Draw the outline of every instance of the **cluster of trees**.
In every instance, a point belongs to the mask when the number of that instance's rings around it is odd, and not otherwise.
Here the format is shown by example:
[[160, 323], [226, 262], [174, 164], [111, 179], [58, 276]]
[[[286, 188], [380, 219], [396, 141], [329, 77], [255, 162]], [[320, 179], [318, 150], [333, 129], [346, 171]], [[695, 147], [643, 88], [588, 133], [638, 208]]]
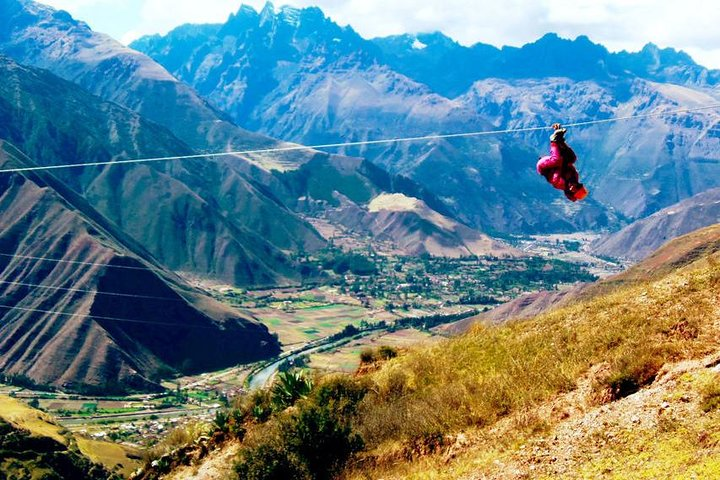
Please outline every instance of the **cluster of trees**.
[[53, 392], [56, 390], [52, 387], [48, 386], [39, 384], [23, 374], [14, 374], [10, 375], [4, 375], [0, 376], [0, 381], [5, 384], [37, 391]]
[[363, 255], [355, 253], [340, 253], [335, 255], [330, 256], [323, 260], [322, 267], [325, 270], [331, 270], [339, 275], [343, 275], [349, 272], [355, 275], [364, 276], [368, 276], [376, 274], [378, 270], [374, 262]]
[[395, 328], [400, 329], [406, 328], [427, 329], [431, 329], [439, 325], [450, 323], [464, 319], [479, 314], [479, 310], [473, 309], [465, 312], [445, 314], [439, 313], [427, 316], [413, 317], [406, 317], [395, 320]]
[[298, 369], [280, 373], [271, 389], [257, 392], [238, 401], [234, 408], [217, 413], [215, 421], [216, 428], [225, 435], [243, 440], [243, 445], [235, 468], [239, 478], [250, 480], [286, 479], [291, 480], [330, 480], [349, 458], [364, 447], [364, 442], [358, 433], [352, 429], [351, 420], [368, 391], [366, 387], [347, 377], [338, 377], [324, 380], [318, 385]]

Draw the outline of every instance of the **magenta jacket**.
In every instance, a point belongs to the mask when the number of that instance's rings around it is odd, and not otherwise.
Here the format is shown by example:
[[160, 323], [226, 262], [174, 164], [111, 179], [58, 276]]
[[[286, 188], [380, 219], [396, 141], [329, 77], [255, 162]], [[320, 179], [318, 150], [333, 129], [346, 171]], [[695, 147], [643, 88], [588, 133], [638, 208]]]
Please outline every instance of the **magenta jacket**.
[[565, 142], [550, 142], [550, 155], [541, 158], [537, 164], [537, 172], [545, 177], [556, 189], [565, 190], [569, 184], [578, 182], [579, 176], [574, 164], [577, 158], [573, 150]]

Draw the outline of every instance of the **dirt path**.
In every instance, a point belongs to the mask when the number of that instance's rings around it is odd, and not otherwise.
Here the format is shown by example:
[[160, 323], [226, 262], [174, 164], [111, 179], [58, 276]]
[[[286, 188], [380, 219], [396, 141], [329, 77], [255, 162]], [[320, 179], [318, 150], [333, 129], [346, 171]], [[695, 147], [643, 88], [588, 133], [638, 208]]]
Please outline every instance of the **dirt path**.
[[169, 475], [163, 478], [163, 480], [229, 480], [235, 478], [233, 468], [235, 460], [240, 448], [240, 442], [230, 442], [220, 449], [210, 453], [199, 466], [186, 466], [179, 468]]

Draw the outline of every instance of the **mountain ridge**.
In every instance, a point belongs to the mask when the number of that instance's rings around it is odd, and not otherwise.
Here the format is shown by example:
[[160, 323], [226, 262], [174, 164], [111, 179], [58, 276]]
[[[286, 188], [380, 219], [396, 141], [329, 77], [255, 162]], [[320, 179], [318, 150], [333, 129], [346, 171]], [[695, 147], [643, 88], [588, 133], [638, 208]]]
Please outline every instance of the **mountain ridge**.
[[[719, 90], [714, 86], [720, 73], [700, 67], [683, 54], [650, 46], [635, 54], [611, 54], [584, 36], [571, 41], [550, 34], [522, 48], [484, 49], [482, 55], [498, 55], [497, 69], [509, 72], [497, 79], [481, 69], [494, 63], [463, 60], [466, 50], [446, 37], [435, 34], [436, 49], [430, 37], [416, 36], [423, 48], [406, 38], [399, 47], [388, 41], [362, 39], [351, 27], [340, 27], [316, 10], [295, 10], [293, 23], [285, 22], [268, 7], [262, 15], [245, 8], [222, 27], [175, 42], [175, 32], [140, 40], [131, 45], [150, 55], [245, 127], [304, 144], [348, 142], [444, 133], [537, 127], [565, 120], [576, 122], [647, 114], [656, 110], [717, 103]], [[561, 203], [549, 205], [558, 196], [539, 180], [531, 165], [547, 146], [547, 137], [539, 132], [521, 135], [339, 148], [337, 153], [366, 158], [393, 173], [410, 177], [448, 204], [456, 217], [473, 227], [489, 233], [542, 233], [583, 229], [613, 229], [709, 188], [720, 186], [712, 161], [717, 157], [711, 132], [717, 122], [706, 114], [689, 114], [683, 117], [634, 120], [632, 134], [625, 124], [599, 126], [573, 131], [569, 141], [580, 155], [579, 167], [591, 190], [590, 200], [575, 209]], [[464, 87], [448, 97], [427, 85], [433, 83], [410, 70], [394, 68], [383, 49], [394, 49], [445, 85], [449, 74], [465, 75]], [[575, 72], [566, 66], [589, 51], [596, 53]], [[434, 64], [422, 56], [436, 55], [445, 64]]]
[[[0, 222], [0, 245], [4, 254], [0, 261], [3, 321], [0, 327], [0, 371], [9, 378], [17, 377], [34, 385], [105, 394], [133, 391], [155, 391], [161, 388], [157, 381], [173, 372], [195, 372], [268, 357], [280, 351], [277, 342], [263, 326], [249, 316], [233, 311], [188, 286], [178, 277], [165, 270], [141, 247], [100, 214], [82, 198], [45, 171], [26, 174], [4, 174], [0, 201], [3, 206]], [[3, 144], [0, 153], [3, 165], [26, 167], [35, 165], [10, 146]], [[203, 331], [202, 338], [196, 335], [197, 328]], [[46, 231], [44, 237], [32, 233]]]
[[[151, 164], [107, 165], [96, 167], [55, 170], [56, 175], [137, 240], [169, 267], [201, 274], [213, 273], [219, 277], [242, 284], [268, 285], [299, 277], [282, 251], [298, 244], [311, 251], [324, 243], [313, 229], [284, 206], [279, 205], [244, 177], [223, 165], [201, 160], [181, 162], [158, 162]], [[0, 56], [0, 113], [4, 120], [0, 126], [0, 136], [14, 143], [41, 164], [89, 162], [127, 156], [149, 157], [193, 153], [192, 149], [163, 128], [116, 104], [104, 102], [74, 84], [59, 79], [48, 72], [19, 65], [6, 57]], [[146, 210], [154, 204], [154, 214], [137, 214]], [[276, 225], [271, 234], [257, 232]], [[243, 264], [254, 265], [254, 272], [244, 268]], [[73, 105], [76, 111], [66, 109], [66, 105]]]
[[720, 189], [715, 188], [701, 193], [657, 212], [649, 217], [636, 221], [619, 231], [598, 240], [592, 246], [592, 253], [632, 261], [640, 261], [667, 242], [673, 239], [704, 227], [720, 222]]

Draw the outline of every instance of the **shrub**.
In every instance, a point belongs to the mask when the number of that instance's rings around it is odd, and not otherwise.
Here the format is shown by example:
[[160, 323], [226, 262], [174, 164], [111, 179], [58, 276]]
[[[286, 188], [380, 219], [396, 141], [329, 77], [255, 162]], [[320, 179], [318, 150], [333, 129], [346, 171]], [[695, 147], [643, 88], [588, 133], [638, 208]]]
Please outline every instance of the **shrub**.
[[370, 387], [366, 384], [346, 376], [337, 376], [327, 379], [312, 392], [311, 401], [322, 407], [327, 407], [336, 415], [348, 418], [356, 412], [359, 404], [366, 397]]
[[330, 480], [338, 470], [351, 455], [362, 449], [364, 445], [360, 436], [352, 432], [348, 422], [340, 416], [335, 414], [330, 408], [316, 405], [309, 405], [302, 408], [281, 426], [281, 436], [289, 454], [295, 454], [304, 464], [313, 479], [322, 480]]
[[292, 456], [282, 449], [270, 444], [262, 444], [256, 447], [242, 450], [240, 455], [240, 459], [235, 468], [239, 478], [246, 480], [303, 480], [312, 478], [295, 456]]
[[397, 357], [398, 353], [396, 349], [392, 347], [388, 346], [380, 346], [378, 349], [378, 355], [381, 359], [386, 360], [388, 360]]
[[271, 391], [272, 399], [272, 404], [275, 410], [283, 410], [295, 404], [296, 401], [307, 396], [313, 388], [312, 380], [305, 375], [301, 370], [293, 370], [279, 373]]
[[362, 449], [364, 444], [360, 436], [352, 430], [351, 421], [359, 404], [367, 393], [367, 386], [349, 377], [335, 377], [326, 380], [312, 391], [306, 399], [297, 403], [296, 410], [279, 413], [248, 441], [240, 456], [236, 471], [241, 478], [251, 480], [330, 480], [353, 454]]
[[221, 411], [216, 412], [214, 423], [215, 427], [223, 433], [227, 433], [229, 424], [230, 416], [228, 412], [223, 410], [219, 410]]
[[270, 392], [267, 390], [256, 390], [251, 395], [239, 397], [235, 400], [233, 405], [235, 410], [245, 418], [249, 418], [259, 423], [264, 423], [269, 419], [272, 413], [272, 401]]
[[174, 429], [159, 443], [153, 447], [148, 449], [143, 452], [143, 460], [147, 465], [178, 448], [186, 446], [192, 443], [197, 439], [204, 435], [208, 435], [212, 428], [207, 424], [197, 422]]
[[701, 387], [701, 400], [700, 405], [703, 411], [707, 413], [720, 407], [720, 376], [714, 375]]
[[392, 347], [388, 346], [381, 346], [376, 350], [369, 348], [363, 349], [360, 354], [360, 358], [361, 364], [370, 364], [375, 363], [382, 360], [388, 360], [397, 357], [398, 353], [396, 349]]
[[649, 349], [637, 348], [639, 349], [632, 349], [619, 359], [619, 364], [614, 373], [608, 376], [605, 384], [609, 387], [611, 400], [616, 400], [628, 396], [637, 392], [642, 387], [651, 383], [655, 378], [657, 373], [662, 366], [664, 360], [662, 352]]

